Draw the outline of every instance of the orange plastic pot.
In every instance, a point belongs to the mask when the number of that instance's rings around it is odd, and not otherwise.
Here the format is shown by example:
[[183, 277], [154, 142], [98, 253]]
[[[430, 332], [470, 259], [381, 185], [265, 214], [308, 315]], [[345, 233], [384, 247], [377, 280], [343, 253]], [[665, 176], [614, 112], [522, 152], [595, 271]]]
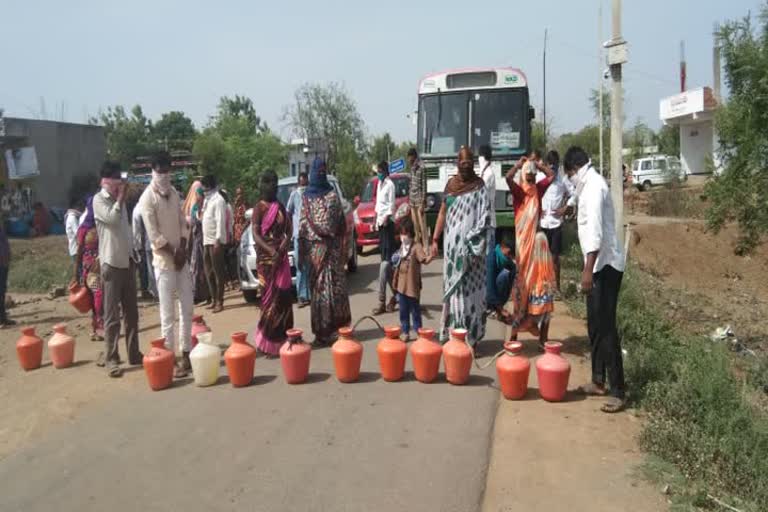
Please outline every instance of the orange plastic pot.
[[469, 379], [473, 356], [472, 350], [466, 343], [467, 330], [463, 329], [455, 329], [451, 331], [451, 339], [443, 346], [443, 350], [445, 365], [446, 380], [450, 383], [456, 385], [464, 385]]
[[530, 363], [528, 359], [522, 355], [523, 344], [516, 341], [514, 342], [508, 342], [504, 344], [505, 353], [496, 362], [496, 369], [502, 393], [505, 398], [509, 400], [521, 400], [527, 393], [530, 368]]
[[50, 357], [54, 367], [58, 369], [66, 368], [72, 365], [74, 359], [75, 345], [75, 341], [73, 337], [67, 334], [66, 329], [66, 324], [61, 323], [54, 326], [54, 335], [48, 340], [48, 348]]
[[297, 384], [304, 383], [308, 376], [310, 364], [311, 352], [311, 347], [302, 340], [303, 332], [299, 329], [291, 329], [286, 332], [288, 339], [281, 347], [279, 352], [282, 367], [285, 379], [288, 384]]
[[411, 358], [413, 363], [415, 378], [422, 383], [431, 383], [438, 377], [440, 362], [443, 352], [443, 347], [434, 341], [435, 331], [431, 329], [423, 328], [418, 331], [419, 337], [410, 347]]
[[359, 379], [363, 350], [362, 344], [352, 338], [353, 332], [350, 327], [339, 328], [339, 338], [334, 344], [331, 349], [337, 378], [340, 382], [345, 383], [355, 382]]
[[231, 384], [235, 387], [242, 387], [250, 385], [253, 379], [256, 355], [256, 349], [246, 341], [247, 333], [243, 332], [237, 332], [231, 335], [232, 343], [225, 353], [224, 358]]
[[151, 342], [151, 349], [144, 356], [143, 361], [143, 365], [149, 386], [152, 390], [157, 391], [171, 387], [173, 378], [175, 358], [173, 353], [169, 350], [165, 348], [165, 338], [159, 338]]
[[88, 289], [84, 286], [82, 286], [77, 283], [72, 283], [69, 288], [69, 296], [68, 301], [79, 313], [84, 314], [89, 312], [92, 308], [92, 303], [91, 296]]
[[401, 380], [403, 376], [407, 354], [407, 346], [399, 337], [402, 330], [398, 327], [387, 327], [385, 330], [385, 338], [380, 341], [377, 346], [377, 351], [382, 378], [386, 381], [395, 382]]
[[22, 369], [27, 371], [39, 368], [42, 361], [43, 341], [35, 335], [35, 328], [31, 327], [25, 327], [21, 329], [22, 335], [16, 343], [17, 356]]
[[198, 340], [197, 335], [204, 332], [211, 332], [211, 329], [207, 325], [204, 320], [202, 315], [198, 314], [193, 316], [192, 321], [191, 346], [193, 348], [198, 344]]
[[536, 365], [540, 394], [545, 401], [556, 402], [562, 401], [566, 393], [571, 369], [571, 365], [565, 358], [560, 355], [562, 344], [558, 342], [547, 342], [545, 345], [545, 354], [536, 360]]

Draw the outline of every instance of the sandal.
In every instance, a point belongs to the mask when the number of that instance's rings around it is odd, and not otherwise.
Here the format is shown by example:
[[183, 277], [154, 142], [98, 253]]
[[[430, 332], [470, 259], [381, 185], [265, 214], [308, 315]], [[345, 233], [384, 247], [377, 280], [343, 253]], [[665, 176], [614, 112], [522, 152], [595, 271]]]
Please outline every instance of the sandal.
[[118, 366], [113, 366], [108, 370], [108, 374], [110, 378], [118, 378], [122, 377], [123, 373], [123, 370]]
[[616, 397], [611, 397], [605, 402], [601, 408], [601, 411], [608, 414], [614, 414], [622, 411], [626, 408], [626, 403], [625, 399], [620, 398]]
[[581, 386], [576, 389], [576, 393], [588, 396], [607, 396], [607, 391], [605, 387], [593, 382], [589, 383]]

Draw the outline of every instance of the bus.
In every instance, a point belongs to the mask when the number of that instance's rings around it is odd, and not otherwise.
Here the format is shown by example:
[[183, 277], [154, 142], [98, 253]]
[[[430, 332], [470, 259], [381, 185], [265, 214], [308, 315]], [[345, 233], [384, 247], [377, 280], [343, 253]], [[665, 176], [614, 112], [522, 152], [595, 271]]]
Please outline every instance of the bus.
[[[427, 224], [433, 229], [441, 204], [443, 191], [448, 180], [457, 173], [456, 159], [460, 146], [469, 146], [477, 157], [480, 146], [487, 144], [493, 149], [492, 168], [496, 178], [496, 196], [490, 200], [495, 201], [497, 228], [500, 232], [514, 229], [514, 217], [512, 197], [505, 179], [506, 172], [523, 156], [531, 151], [531, 121], [536, 113], [530, 105], [527, 77], [520, 69], [507, 67], [453, 70], [428, 75], [419, 82], [417, 121], [417, 148], [425, 168], [427, 179]], [[476, 163], [476, 173], [481, 171]]]

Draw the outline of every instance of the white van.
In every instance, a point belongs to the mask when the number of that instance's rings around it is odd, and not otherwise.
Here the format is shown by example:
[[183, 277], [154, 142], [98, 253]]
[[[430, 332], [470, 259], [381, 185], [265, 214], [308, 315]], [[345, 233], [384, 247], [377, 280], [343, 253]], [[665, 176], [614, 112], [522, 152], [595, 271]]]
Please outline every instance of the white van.
[[668, 184], [677, 181], [683, 181], [687, 180], [687, 176], [683, 170], [679, 158], [669, 156], [657, 155], [655, 156], [649, 156], [634, 160], [632, 167], [632, 180], [634, 185], [641, 191], [646, 190], [653, 186]]

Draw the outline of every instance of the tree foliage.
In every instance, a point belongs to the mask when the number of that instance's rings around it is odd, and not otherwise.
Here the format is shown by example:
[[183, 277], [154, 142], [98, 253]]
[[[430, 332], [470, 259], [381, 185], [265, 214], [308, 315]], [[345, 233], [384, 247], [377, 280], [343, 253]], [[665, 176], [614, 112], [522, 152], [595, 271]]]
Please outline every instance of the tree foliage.
[[741, 234], [736, 252], [742, 253], [751, 250], [759, 243], [768, 229], [768, 43], [768, 4], [762, 4], [759, 28], [754, 27], [750, 15], [743, 19], [726, 23], [718, 36], [724, 62], [725, 79], [730, 91], [728, 102], [719, 109], [716, 115], [716, 124], [720, 142], [719, 154], [723, 173], [708, 182], [707, 193], [711, 201], [711, 206], [708, 212], [708, 224], [715, 230], [722, 228], [726, 222], [737, 220]]
[[256, 114], [250, 99], [235, 96], [235, 102], [223, 97], [216, 114], [194, 143], [193, 152], [198, 161], [203, 172], [215, 175], [220, 182], [230, 189], [241, 186], [252, 201], [257, 197], [260, 177], [265, 170], [271, 169], [282, 175], [286, 173], [288, 149], [284, 143], [263, 124]]
[[405, 141], [398, 144], [391, 136], [390, 134], [385, 132], [384, 134], [373, 138], [368, 151], [368, 157], [371, 162], [376, 163], [383, 161], [393, 161], [400, 158], [405, 158], [409, 149], [416, 146], [412, 141]]
[[96, 118], [91, 119], [91, 123], [104, 125], [107, 142], [107, 152], [108, 158], [119, 161], [126, 166], [130, 165], [136, 157], [149, 154], [155, 146], [152, 135], [152, 123], [144, 114], [140, 106], [136, 104], [128, 114], [122, 105], [109, 107], [106, 111], [100, 112]]
[[153, 138], [160, 144], [170, 150], [191, 150], [196, 133], [193, 121], [182, 112], [178, 111], [172, 111], [162, 114], [160, 119], [152, 126], [151, 133]]
[[659, 151], [661, 154], [680, 157], [680, 131], [679, 127], [670, 125], [664, 125], [658, 133], [656, 142], [659, 147]]

